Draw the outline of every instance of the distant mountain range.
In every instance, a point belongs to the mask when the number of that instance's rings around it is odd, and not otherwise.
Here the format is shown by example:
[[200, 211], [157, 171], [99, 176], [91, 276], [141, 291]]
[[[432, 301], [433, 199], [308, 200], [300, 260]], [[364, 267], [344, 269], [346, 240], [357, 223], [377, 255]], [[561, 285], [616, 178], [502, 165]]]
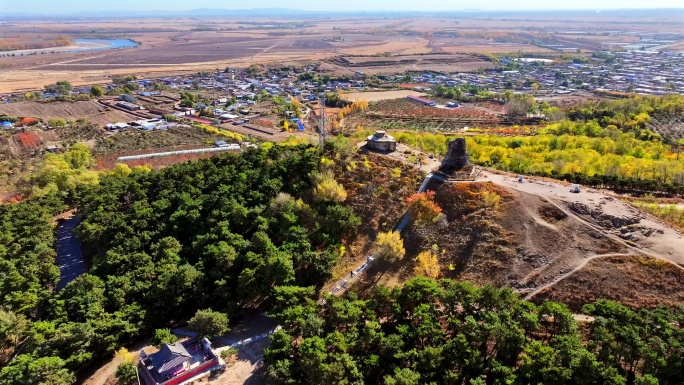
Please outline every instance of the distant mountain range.
[[239, 9], [215, 9], [203, 8], [190, 10], [160, 10], [146, 11], [124, 10], [68, 12], [58, 14], [54, 13], [27, 12], [15, 13], [7, 12], [0, 15], [0, 20], [15, 19], [27, 19], [98, 18], [161, 18], [169, 17], [173, 18], [188, 17], [204, 18], [211, 17], [256, 17], [265, 18], [274, 17], [303, 18], [339, 16], [411, 16], [420, 15], [461, 16], [465, 14], [469, 16], [531, 14], [559, 15], [578, 14], [593, 14], [599, 11], [606, 13], [639, 16], [643, 16], [645, 11], [650, 15], [665, 14], [672, 16], [672, 12], [684, 13], [684, 9], [624, 9], [602, 10], [515, 10], [497, 11], [473, 9], [468, 9], [444, 11], [397, 11], [385, 10], [363, 11], [356, 10], [346, 11], [316, 11], [281, 8]]

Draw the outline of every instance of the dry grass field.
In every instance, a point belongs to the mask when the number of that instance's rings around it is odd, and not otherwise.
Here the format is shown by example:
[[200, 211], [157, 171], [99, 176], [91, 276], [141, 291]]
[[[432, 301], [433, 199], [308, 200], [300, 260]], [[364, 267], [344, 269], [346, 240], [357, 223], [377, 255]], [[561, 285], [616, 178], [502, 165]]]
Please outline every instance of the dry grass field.
[[405, 98], [410, 95], [417, 96], [424, 96], [425, 94], [413, 91], [407, 90], [399, 90], [397, 91], [367, 92], [359, 92], [347, 93], [342, 95], [344, 99], [354, 102], [362, 101], [373, 102], [384, 100]]

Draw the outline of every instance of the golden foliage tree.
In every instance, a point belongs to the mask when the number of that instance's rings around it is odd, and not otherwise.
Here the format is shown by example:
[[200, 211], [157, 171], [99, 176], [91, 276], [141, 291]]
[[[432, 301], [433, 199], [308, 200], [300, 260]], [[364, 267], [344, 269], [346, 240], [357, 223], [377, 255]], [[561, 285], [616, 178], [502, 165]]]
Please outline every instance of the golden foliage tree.
[[131, 363], [135, 360], [133, 354], [124, 347], [121, 348], [115, 352], [115, 357], [123, 363]]
[[116, 370], [115, 375], [121, 385], [134, 385], [137, 383], [137, 379], [136, 366], [134, 362], [134, 356], [127, 349], [122, 347], [115, 354], [115, 358], [121, 361]]
[[290, 101], [290, 107], [296, 118], [301, 118], [302, 114], [302, 105], [300, 101], [295, 98], [291, 98]]
[[390, 262], [394, 262], [404, 258], [405, 254], [405, 249], [403, 245], [403, 241], [399, 232], [395, 231], [383, 232], [379, 233], [375, 242], [378, 256]]
[[126, 176], [132, 173], [132, 171], [130, 167], [126, 164], [122, 163], [117, 163], [112, 171], [112, 175], [122, 177]]
[[35, 186], [33, 193], [38, 196], [44, 196], [51, 192], [62, 191], [66, 191], [73, 188], [79, 184], [95, 184], [99, 183], [99, 176], [97, 172], [87, 170], [93, 163], [91, 155], [87, 146], [82, 144], [75, 144], [65, 154], [47, 154], [36, 176], [37, 186]]
[[424, 251], [419, 254], [416, 259], [416, 265], [414, 268], [414, 272], [416, 275], [429, 277], [434, 279], [440, 276], [441, 272], [437, 257], [438, 256], [431, 251]]
[[345, 201], [347, 198], [347, 193], [343, 186], [335, 180], [333, 175], [330, 171], [316, 175], [315, 179], [316, 181], [316, 186], [313, 191], [314, 199], [318, 201], [329, 201], [339, 203]]

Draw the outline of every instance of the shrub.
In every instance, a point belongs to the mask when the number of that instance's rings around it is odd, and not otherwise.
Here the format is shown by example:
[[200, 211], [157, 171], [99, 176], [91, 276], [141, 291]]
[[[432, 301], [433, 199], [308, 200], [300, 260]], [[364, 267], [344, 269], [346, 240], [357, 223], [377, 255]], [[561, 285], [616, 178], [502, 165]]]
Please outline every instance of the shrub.
[[205, 310], [198, 310], [194, 316], [188, 321], [188, 329], [197, 332], [200, 337], [209, 337], [220, 336], [229, 330], [228, 325], [228, 318], [226, 314], [207, 309]]
[[235, 348], [229, 348], [231, 349], [222, 350], [220, 354], [221, 358], [226, 359], [233, 355], [237, 356], [239, 349]]
[[172, 334], [169, 329], [157, 329], [152, 339], [152, 344], [160, 349], [162, 345], [167, 344], [171, 344], [175, 343], [178, 339], [177, 335]]

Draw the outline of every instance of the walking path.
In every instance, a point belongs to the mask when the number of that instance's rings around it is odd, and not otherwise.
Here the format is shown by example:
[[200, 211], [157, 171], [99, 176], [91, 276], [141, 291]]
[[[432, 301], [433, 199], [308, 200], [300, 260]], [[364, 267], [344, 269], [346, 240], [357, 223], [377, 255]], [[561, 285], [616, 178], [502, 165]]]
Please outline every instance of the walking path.
[[60, 270], [60, 279], [57, 285], [57, 291], [63, 289], [67, 284], [75, 279], [79, 276], [87, 272], [88, 267], [82, 255], [80, 242], [76, 237], [74, 233], [75, 228], [79, 225], [80, 221], [76, 216], [71, 216], [65, 220], [59, 225], [57, 230], [56, 249], [57, 255], [56, 262]]
[[[225, 346], [215, 349], [216, 352], [220, 354], [220, 352], [230, 349], [236, 348], [240, 348], [247, 345], [264, 339], [269, 337], [276, 332], [282, 329], [282, 326], [279, 325], [272, 329], [267, 332], [244, 339], [240, 341], [235, 341]], [[226, 341], [230, 341], [229, 339], [223, 339]]]
[[[373, 256], [367, 256], [366, 260], [360, 265], [351, 271], [349, 277], [342, 279], [335, 284], [328, 294], [339, 295], [343, 294], [351, 282], [355, 280], [360, 275], [377, 259]], [[408, 225], [410, 218], [410, 214], [406, 213], [399, 224], [394, 231], [400, 232]], [[429, 173], [424, 179], [418, 191], [419, 193], [425, 191], [431, 179], [436, 176], [432, 173]], [[318, 302], [320, 304], [326, 303], [322, 297]]]

